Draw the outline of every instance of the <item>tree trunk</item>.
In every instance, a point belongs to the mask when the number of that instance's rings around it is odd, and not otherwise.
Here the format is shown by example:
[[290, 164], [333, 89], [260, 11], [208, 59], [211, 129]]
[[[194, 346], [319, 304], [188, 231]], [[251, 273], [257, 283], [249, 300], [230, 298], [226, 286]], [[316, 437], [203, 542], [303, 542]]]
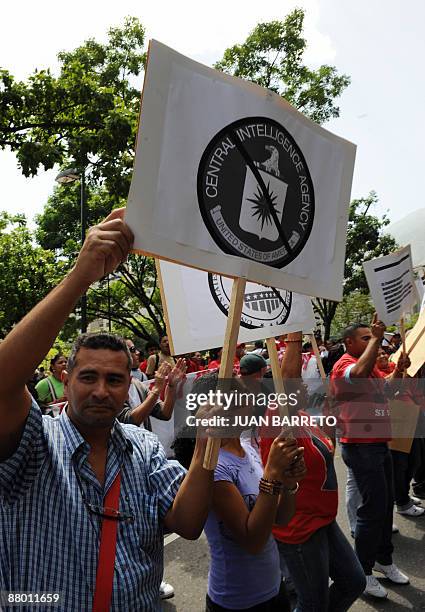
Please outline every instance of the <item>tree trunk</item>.
[[339, 302], [330, 301], [325, 299], [318, 299], [312, 301], [314, 310], [319, 314], [323, 322], [324, 328], [324, 336], [323, 340], [326, 341], [330, 338], [331, 325]]

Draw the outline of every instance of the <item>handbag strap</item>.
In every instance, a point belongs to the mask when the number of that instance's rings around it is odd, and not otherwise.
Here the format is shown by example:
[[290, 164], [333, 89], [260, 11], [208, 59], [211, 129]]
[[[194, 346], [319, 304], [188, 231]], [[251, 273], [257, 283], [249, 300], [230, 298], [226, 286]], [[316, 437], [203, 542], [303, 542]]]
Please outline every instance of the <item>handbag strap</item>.
[[[114, 571], [116, 552], [116, 544], [118, 521], [115, 519], [110, 519], [105, 517], [102, 521], [101, 533], [95, 590], [92, 612], [108, 612], [110, 608], [112, 593]], [[118, 511], [121, 479], [121, 474], [119, 471], [116, 477], [104, 499], [104, 507]]]
[[50, 381], [50, 377], [47, 377], [46, 381], [49, 388], [50, 393], [52, 398], [52, 402], [53, 402], [58, 399], [56, 392], [56, 391], [51, 380]]

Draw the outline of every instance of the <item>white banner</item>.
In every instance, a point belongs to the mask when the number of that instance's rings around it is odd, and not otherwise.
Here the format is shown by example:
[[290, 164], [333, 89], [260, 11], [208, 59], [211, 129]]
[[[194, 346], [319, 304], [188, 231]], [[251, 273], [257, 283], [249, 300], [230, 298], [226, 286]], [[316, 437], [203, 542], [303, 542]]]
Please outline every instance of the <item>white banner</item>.
[[197, 268], [301, 293], [336, 300], [342, 299], [347, 218], [356, 146], [313, 123], [274, 92], [196, 63], [155, 41], [151, 41], [145, 82], [134, 169], [127, 207], [126, 220], [135, 234], [134, 250]]
[[418, 295], [413, 273], [410, 244], [392, 254], [364, 262], [363, 266], [371, 294], [378, 316], [387, 326], [395, 324], [418, 302]]
[[[177, 355], [206, 350], [223, 345], [233, 280], [229, 278], [163, 261], [159, 261], [162, 284], [163, 298], [166, 302], [167, 322], [167, 331], [173, 354]], [[238, 342], [248, 342], [276, 336], [294, 331], [312, 332], [316, 326], [310, 297], [247, 282], [240, 328], [238, 338]]]

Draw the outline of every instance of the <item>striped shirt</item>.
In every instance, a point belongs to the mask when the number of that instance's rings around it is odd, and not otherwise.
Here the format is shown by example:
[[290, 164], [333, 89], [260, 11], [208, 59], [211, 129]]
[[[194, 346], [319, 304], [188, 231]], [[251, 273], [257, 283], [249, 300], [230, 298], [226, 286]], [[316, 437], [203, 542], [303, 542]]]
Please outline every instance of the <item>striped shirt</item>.
[[[109, 441], [104, 488], [100, 485], [88, 461], [89, 445], [69, 419], [65, 411], [57, 418], [42, 416], [38, 406], [33, 402], [19, 446], [13, 456], [0, 463], [0, 590], [60, 593], [60, 605], [54, 609], [69, 612], [91, 611], [95, 585], [101, 523], [102, 519], [88, 510], [85, 502], [102, 507], [104, 496], [121, 468], [120, 512], [135, 517], [132, 522], [122, 521], [118, 523], [116, 556], [111, 610], [115, 612], [153, 612], [159, 609], [158, 593], [163, 571], [163, 518], [171, 506], [185, 472], [178, 462], [168, 461], [156, 436], [140, 428], [115, 422]], [[51, 612], [52, 607], [39, 605], [37, 611]], [[28, 612], [34, 609], [31, 605], [18, 608]], [[17, 609], [3, 606], [5, 611]]]

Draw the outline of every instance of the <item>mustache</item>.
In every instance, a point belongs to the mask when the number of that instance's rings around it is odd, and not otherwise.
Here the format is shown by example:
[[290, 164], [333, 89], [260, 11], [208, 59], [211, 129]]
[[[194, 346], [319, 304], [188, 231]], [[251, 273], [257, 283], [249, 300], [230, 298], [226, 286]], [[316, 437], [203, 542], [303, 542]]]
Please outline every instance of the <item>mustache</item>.
[[116, 406], [110, 402], [109, 401], [99, 402], [94, 401], [90, 400], [86, 400], [88, 401], [83, 402], [81, 406], [83, 408], [106, 408], [110, 409], [114, 411], [116, 410]]

